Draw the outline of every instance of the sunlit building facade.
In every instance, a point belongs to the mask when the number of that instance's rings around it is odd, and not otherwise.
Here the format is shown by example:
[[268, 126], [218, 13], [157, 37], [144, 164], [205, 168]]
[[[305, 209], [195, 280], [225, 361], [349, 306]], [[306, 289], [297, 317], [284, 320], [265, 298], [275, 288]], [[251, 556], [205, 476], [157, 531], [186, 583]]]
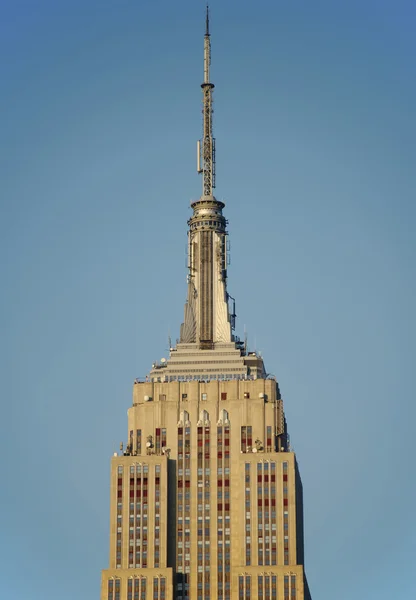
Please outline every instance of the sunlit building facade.
[[304, 569], [303, 516], [302, 487], [295, 455], [291, 450], [279, 387], [275, 378], [267, 373], [262, 357], [236, 336], [234, 301], [227, 292], [227, 222], [223, 214], [224, 204], [215, 198], [215, 143], [212, 126], [212, 96], [214, 87], [210, 80], [210, 33], [207, 13], [204, 41], [203, 134], [198, 146], [198, 168], [203, 180], [203, 194], [191, 206], [193, 212], [188, 222], [188, 270], [185, 312], [179, 340], [170, 350], [169, 358], [153, 364], [147, 377], [134, 383], [132, 405], [128, 411], [128, 432], [126, 442], [111, 463], [110, 551], [109, 568], [102, 572], [101, 600], [311, 600]]

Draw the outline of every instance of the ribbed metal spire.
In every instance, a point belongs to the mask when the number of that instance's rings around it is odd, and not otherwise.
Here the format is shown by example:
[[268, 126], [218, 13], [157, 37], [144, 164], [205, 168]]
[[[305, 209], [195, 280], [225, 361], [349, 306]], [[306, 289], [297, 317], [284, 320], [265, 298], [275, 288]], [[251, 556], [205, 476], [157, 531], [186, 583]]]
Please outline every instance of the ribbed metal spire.
[[197, 153], [198, 167], [198, 172], [203, 174], [203, 196], [213, 196], [213, 188], [215, 188], [215, 139], [213, 136], [212, 119], [213, 109], [213, 97], [212, 99], [214, 85], [210, 81], [211, 47], [209, 25], [209, 8], [207, 4], [206, 13], [206, 26], [204, 40], [204, 80], [201, 86], [203, 91], [203, 133], [202, 140], [198, 141]]
[[204, 79], [202, 84], [203, 98], [203, 132], [202, 139], [198, 141], [198, 170], [203, 176], [203, 188], [201, 197], [191, 203], [193, 213], [188, 222], [188, 295], [185, 307], [185, 318], [181, 328], [180, 343], [197, 344], [198, 350], [213, 350], [216, 344], [233, 344], [234, 314], [230, 314], [227, 289], [227, 263], [226, 220], [222, 212], [224, 203], [216, 199], [213, 194], [215, 183], [215, 141], [212, 130], [212, 94], [214, 86], [210, 81], [210, 35], [209, 10], [207, 5], [204, 44]]

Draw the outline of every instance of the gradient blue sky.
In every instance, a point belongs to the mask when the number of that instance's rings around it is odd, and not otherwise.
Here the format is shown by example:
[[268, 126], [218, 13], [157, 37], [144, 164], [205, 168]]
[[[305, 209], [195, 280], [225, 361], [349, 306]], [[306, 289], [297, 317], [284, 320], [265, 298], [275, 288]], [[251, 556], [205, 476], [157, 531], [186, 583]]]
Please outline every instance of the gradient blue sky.
[[[217, 197], [226, 201], [232, 252], [228, 291], [236, 298], [240, 334], [246, 324], [251, 345], [263, 352], [268, 370], [278, 377], [304, 484], [307, 572], [314, 600], [416, 598], [414, 567], [416, 555], [415, 398], [415, 321], [416, 7], [412, 0], [256, 0], [212, 0], [212, 77], [215, 83], [215, 132], [217, 139]], [[201, 182], [195, 171], [195, 143], [200, 134], [203, 18], [203, 0], [4, 0], [0, 4], [0, 71], [1, 271], [2, 491], [0, 501], [2, 597], [12, 600], [98, 599], [100, 570], [108, 564], [109, 458], [126, 434], [126, 410], [130, 404], [133, 379], [148, 372], [152, 361], [166, 355], [168, 330], [177, 337], [185, 298], [185, 248], [190, 199], [200, 196]]]

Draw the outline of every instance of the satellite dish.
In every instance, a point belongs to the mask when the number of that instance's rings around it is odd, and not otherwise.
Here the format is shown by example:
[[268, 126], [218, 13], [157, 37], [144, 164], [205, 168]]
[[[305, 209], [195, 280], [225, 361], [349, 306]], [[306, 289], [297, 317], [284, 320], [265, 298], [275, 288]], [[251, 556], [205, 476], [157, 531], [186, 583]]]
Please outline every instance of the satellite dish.
[[166, 363], [166, 358], [161, 358], [160, 362], [162, 363]]
[[257, 448], [253, 448], [252, 451], [253, 453], [257, 453]]
[[146, 445], [147, 448], [150, 448], [152, 446], [151, 442], [147, 442]]

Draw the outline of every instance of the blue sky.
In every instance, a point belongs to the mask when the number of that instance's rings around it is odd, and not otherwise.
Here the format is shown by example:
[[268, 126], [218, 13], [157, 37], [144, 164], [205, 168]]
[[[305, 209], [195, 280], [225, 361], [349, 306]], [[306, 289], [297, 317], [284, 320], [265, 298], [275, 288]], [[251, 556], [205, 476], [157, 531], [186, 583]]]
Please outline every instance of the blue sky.
[[[416, 595], [414, 578], [416, 481], [414, 464], [415, 264], [416, 9], [412, 0], [212, 1], [212, 78], [215, 83], [215, 133], [217, 140], [217, 198], [225, 200], [231, 243], [229, 291], [236, 299], [240, 334], [246, 324], [250, 344], [263, 352], [268, 370], [278, 377], [304, 484], [307, 571], [313, 598], [323, 600], [411, 598]], [[186, 287], [185, 252], [189, 201], [200, 196], [201, 182], [195, 171], [195, 145], [201, 129], [203, 1], [135, 0], [16, 0], [0, 2], [0, 112], [1, 292], [0, 299], [3, 489], [0, 501], [2, 591], [11, 600], [98, 599], [100, 572], [108, 563], [109, 459], [126, 435], [126, 417], [134, 378], [145, 374], [154, 360], [166, 355], [168, 331], [176, 338], [182, 318]]]

